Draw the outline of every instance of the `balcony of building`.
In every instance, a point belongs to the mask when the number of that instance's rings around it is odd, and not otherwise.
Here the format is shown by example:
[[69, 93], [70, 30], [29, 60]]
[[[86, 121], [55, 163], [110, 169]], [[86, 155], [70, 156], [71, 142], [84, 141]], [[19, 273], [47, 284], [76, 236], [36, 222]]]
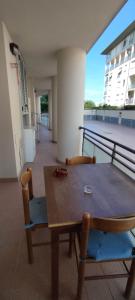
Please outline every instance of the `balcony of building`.
[[130, 64], [129, 75], [130, 76], [134, 76], [135, 74], [135, 60], [132, 60]]
[[[33, 4], [31, 0], [26, 4], [25, 0], [23, 4], [19, 1], [15, 1], [13, 6], [8, 0], [1, 2], [0, 19], [1, 60], [0, 64], [3, 76], [1, 78], [1, 97], [3, 105], [1, 110], [0, 127], [1, 146], [0, 147], [0, 161], [1, 165], [0, 174], [0, 180], [16, 180], [19, 176], [24, 163], [27, 162], [26, 152], [31, 148], [32, 159], [34, 159], [35, 152], [33, 143], [35, 134], [35, 127], [38, 132], [38, 122], [37, 117], [40, 112], [39, 101], [40, 96], [44, 94], [48, 94], [49, 102], [49, 128], [52, 129], [52, 140], [58, 143], [58, 148], [57, 159], [63, 162], [66, 156], [70, 156], [80, 152], [80, 135], [77, 130], [78, 126], [83, 122], [83, 103], [84, 93], [85, 71], [86, 54], [109, 23], [115, 14], [126, 1], [120, 0], [115, 4], [106, 2], [100, 4], [102, 8], [105, 7], [105, 11], [98, 18], [97, 13], [96, 4], [90, 1], [83, 4], [81, 2], [77, 3], [78, 13], [75, 13], [76, 1], [73, 5], [68, 4], [66, 5], [60, 0], [58, 4], [47, 1], [39, 7], [39, 4]], [[94, 21], [94, 13], [98, 21], [96, 29], [93, 27]], [[76, 127], [76, 133], [71, 129]], [[57, 137], [57, 130], [59, 133], [59, 140]]]
[[[0, 195], [1, 199], [0, 203], [1, 219], [0, 236], [1, 236], [0, 259], [0, 275], [1, 279], [0, 284], [0, 299], [12, 299], [17, 300], [26, 299], [41, 300], [45, 299], [47, 300], [51, 299], [51, 250], [50, 245], [41, 247], [35, 247], [34, 252], [34, 265], [29, 265], [27, 261], [27, 253], [25, 235], [23, 224], [23, 211], [22, 200], [19, 187], [17, 182], [0, 183]], [[34, 162], [25, 165], [25, 168], [29, 166], [33, 169], [33, 173], [34, 193], [38, 196], [43, 195], [45, 191], [43, 172], [43, 166], [56, 165], [57, 150], [56, 152], [57, 145], [51, 142], [51, 133], [44, 125], [40, 125], [40, 132], [39, 130], [40, 141], [37, 145], [37, 154]], [[77, 284], [77, 270], [75, 252], [73, 252], [72, 258], [69, 258], [67, 254], [67, 243], [62, 243], [60, 247], [60, 300], [68, 300], [75, 299]], [[103, 299], [107, 296], [107, 300], [123, 300], [125, 299], [123, 295], [127, 279], [122, 278], [118, 279], [100, 280], [96, 281], [86, 282], [83, 293], [83, 300], [98, 299]], [[106, 137], [110, 137], [110, 133], [112, 132], [112, 138], [119, 139], [119, 132], [116, 125], [106, 125], [98, 121], [85, 122], [85, 126], [90, 129], [102, 134]], [[109, 267], [102, 263], [102, 265], [90, 266], [90, 274], [104, 274], [109, 271], [112, 274], [116, 272], [125, 272], [122, 263], [109, 263]], [[50, 241], [50, 230], [44, 232], [44, 229], [33, 232], [34, 241]], [[127, 142], [133, 146], [132, 129], [126, 128], [126, 138], [125, 145]], [[86, 142], [84, 151], [88, 151], [88, 146]], [[130, 300], [134, 300], [134, 289]], [[124, 137], [124, 129], [121, 129]], [[101, 159], [105, 160], [105, 154]], [[102, 157], [100, 154], [98, 160]]]
[[[81, 154], [82, 134], [77, 128], [83, 124], [83, 108], [85, 73], [86, 54], [96, 41], [126, 1], [122, 0], [114, 1], [81, 1], [66, 2], [61, 0], [57, 1], [40, 1], [36, 2], [15, 0], [12, 2], [8, 0], [2, 0], [0, 4], [0, 68], [1, 72], [0, 85], [0, 97], [1, 101], [0, 118], [0, 178], [1, 242], [0, 253], [1, 267], [0, 298], [5, 300], [12, 299], [49, 299], [51, 291], [50, 274], [50, 247], [35, 249], [35, 262], [32, 267], [27, 264], [23, 222], [23, 211], [20, 187], [18, 183], [22, 170], [28, 166], [32, 166], [35, 191], [36, 195], [45, 195], [45, 189], [43, 175], [43, 167], [61, 162], [65, 162], [65, 158]], [[71, 260], [67, 259], [67, 246], [63, 244], [61, 248], [61, 284], [60, 299], [73, 299], [76, 293], [76, 283], [77, 279], [74, 253]], [[86, 284], [83, 299], [90, 299], [92, 294], [93, 299], [100, 299], [105, 297], [109, 300], [115, 299], [123, 299], [122, 292], [125, 282], [123, 278], [114, 288], [114, 281], [100, 283], [97, 291], [95, 283]], [[40, 125], [40, 95], [48, 95], [49, 103], [49, 114], [48, 129]], [[45, 233], [35, 234], [35, 239], [43, 238]], [[98, 270], [103, 273], [105, 269], [104, 265]], [[50, 240], [49, 230], [46, 239]], [[114, 265], [109, 270], [116, 269]], [[119, 268], [123, 269], [120, 263]], [[97, 20], [95, 28], [95, 19]]]
[[134, 91], [135, 87], [135, 72], [134, 74], [135, 68], [133, 68], [132, 72], [132, 76], [131, 74], [129, 78], [128, 91]]

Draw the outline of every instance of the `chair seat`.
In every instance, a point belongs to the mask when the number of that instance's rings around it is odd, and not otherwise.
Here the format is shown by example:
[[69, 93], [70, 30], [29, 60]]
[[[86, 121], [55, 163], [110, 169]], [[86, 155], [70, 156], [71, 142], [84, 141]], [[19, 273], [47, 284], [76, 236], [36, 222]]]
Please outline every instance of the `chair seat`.
[[118, 233], [107, 233], [97, 230], [94, 229], [90, 231], [89, 236], [88, 243], [87, 254], [89, 258], [92, 258], [98, 261], [118, 259], [125, 258], [123, 259], [135, 257], [135, 237], [130, 231], [126, 232]]
[[33, 225], [42, 224], [46, 224], [48, 223], [47, 210], [47, 202], [45, 197], [39, 197], [37, 198], [33, 198], [33, 199], [29, 201], [30, 217], [31, 222]]

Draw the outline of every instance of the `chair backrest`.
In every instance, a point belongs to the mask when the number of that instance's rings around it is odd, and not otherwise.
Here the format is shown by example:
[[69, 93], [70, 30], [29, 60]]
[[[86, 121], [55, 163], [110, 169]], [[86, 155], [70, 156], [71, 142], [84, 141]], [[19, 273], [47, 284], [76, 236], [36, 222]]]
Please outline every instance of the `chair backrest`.
[[78, 156], [74, 157], [70, 158], [71, 159], [66, 158], [66, 165], [70, 165], [85, 164], [92, 164], [96, 163], [96, 158], [95, 156], [91, 157], [87, 156]]
[[106, 232], [112, 232], [116, 233], [119, 232], [128, 231], [134, 228], [135, 228], [135, 217], [125, 217], [117, 219], [113, 218], [92, 218], [89, 213], [85, 213], [83, 216], [82, 224], [81, 243], [81, 257], [85, 257], [87, 252], [87, 246], [89, 234], [89, 230], [92, 228], [93, 229], [100, 230]]
[[20, 181], [21, 182], [22, 190], [23, 204], [24, 208], [24, 212], [25, 224], [29, 224], [30, 222], [29, 204], [29, 199], [30, 201], [33, 197], [33, 192], [32, 175], [32, 169], [28, 167], [26, 171], [22, 173]]
[[32, 199], [33, 197], [33, 191], [32, 176], [32, 170], [31, 168], [27, 168], [27, 169], [26, 171], [22, 173], [21, 178], [20, 182], [21, 180], [22, 189], [24, 189], [28, 188], [29, 192], [29, 199]]

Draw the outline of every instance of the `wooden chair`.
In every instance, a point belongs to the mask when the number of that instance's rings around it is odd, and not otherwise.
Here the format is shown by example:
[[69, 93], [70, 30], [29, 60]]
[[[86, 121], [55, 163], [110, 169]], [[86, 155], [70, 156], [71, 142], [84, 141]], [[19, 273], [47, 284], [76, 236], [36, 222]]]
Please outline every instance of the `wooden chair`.
[[[82, 297], [82, 291], [84, 280], [95, 280], [100, 279], [119, 278], [128, 277], [125, 293], [125, 297], [128, 298], [130, 297], [134, 279], [135, 279], [135, 236], [132, 231], [135, 226], [135, 217], [116, 219], [100, 219], [98, 218], [92, 219], [88, 213], [85, 213], [83, 216], [81, 234], [78, 234], [78, 238], [76, 238], [75, 246], [78, 265], [78, 279], [77, 296], [77, 300], [80, 300]], [[117, 274], [90, 276], [85, 276], [85, 265], [88, 263], [93, 263], [107, 262], [111, 261], [122, 261], [126, 271], [124, 274]], [[129, 271], [125, 261], [129, 260], [132, 260], [131, 266]], [[79, 248], [79, 253], [77, 252]]]
[[[87, 164], [95, 164], [96, 162], [96, 158], [95, 156], [91, 157], [87, 156], [77, 156], [70, 158], [71, 159], [67, 158], [66, 157], [66, 162], [65, 160], [66, 165], [72, 165]], [[69, 242], [69, 257], [73, 256], [72, 255], [72, 252], [74, 240], [75, 236], [74, 233], [70, 233]]]
[[41, 197], [37, 198], [33, 196], [32, 172], [31, 168], [27, 168], [27, 172], [26, 170], [21, 176], [22, 193], [23, 199], [24, 214], [25, 224], [26, 239], [27, 243], [28, 255], [28, 260], [31, 265], [33, 262], [33, 247], [36, 246], [40, 246], [50, 244], [48, 243], [32, 243], [32, 231], [38, 228], [48, 227], [47, 212], [46, 197]]
[[70, 158], [71, 159], [66, 158], [66, 165], [70, 165], [85, 164], [89, 164], [96, 163], [96, 158], [95, 156], [91, 157], [87, 156], [78, 156], [74, 157]]

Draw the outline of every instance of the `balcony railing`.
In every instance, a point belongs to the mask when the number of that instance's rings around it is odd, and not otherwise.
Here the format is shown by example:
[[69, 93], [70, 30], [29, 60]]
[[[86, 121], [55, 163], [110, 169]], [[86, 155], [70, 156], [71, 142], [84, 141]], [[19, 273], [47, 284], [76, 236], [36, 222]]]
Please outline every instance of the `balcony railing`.
[[[102, 162], [106, 162], [106, 163], [110, 162], [119, 168], [124, 172], [134, 179], [135, 179], [135, 149], [125, 146], [118, 142], [104, 136], [85, 127], [79, 127], [80, 130], [84, 130], [83, 131], [82, 154], [91, 155], [95, 155], [97, 159], [97, 162], [101, 163]], [[103, 153], [105, 155], [100, 155]], [[100, 154], [99, 152], [100, 149]]]
[[117, 64], [111, 65], [109, 68], [108, 66], [105, 72], [106, 73], [110, 71], [124, 63], [128, 61], [132, 58], [135, 57], [135, 51], [132, 55], [131, 57], [131, 55], [121, 59], [122, 60], [116, 63]]
[[135, 90], [135, 83], [131, 83], [133, 84], [129, 84], [128, 89], [129, 90]]
[[126, 98], [125, 104], [128, 105], [134, 105], [135, 103], [135, 98], [128, 98], [127, 100]]

